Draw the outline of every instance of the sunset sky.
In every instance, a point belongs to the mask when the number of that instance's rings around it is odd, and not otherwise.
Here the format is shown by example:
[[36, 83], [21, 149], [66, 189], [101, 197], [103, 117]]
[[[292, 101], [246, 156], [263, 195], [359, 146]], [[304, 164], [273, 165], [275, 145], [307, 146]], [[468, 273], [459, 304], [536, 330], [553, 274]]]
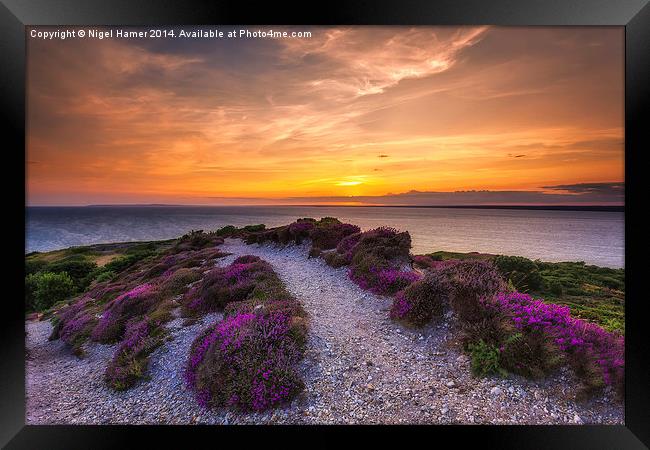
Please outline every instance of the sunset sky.
[[316, 203], [369, 204], [621, 204], [624, 190], [624, 28], [382, 27], [301, 27], [312, 32], [312, 38], [191, 40], [183, 39], [28, 40], [27, 192], [29, 205], [133, 204], [138, 203], [202, 204]]

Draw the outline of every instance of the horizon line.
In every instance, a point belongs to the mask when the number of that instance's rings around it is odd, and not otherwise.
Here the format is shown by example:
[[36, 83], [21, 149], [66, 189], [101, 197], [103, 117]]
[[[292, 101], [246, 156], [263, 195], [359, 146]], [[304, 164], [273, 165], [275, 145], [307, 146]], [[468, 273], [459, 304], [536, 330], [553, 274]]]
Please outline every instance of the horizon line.
[[344, 204], [233, 204], [229, 205], [219, 204], [196, 204], [152, 203], [116, 203], [114, 204], [61, 205], [25, 205], [26, 209], [31, 208], [86, 208], [109, 207], [275, 207], [279, 206], [286, 207], [318, 207], [363, 208], [413, 208], [450, 209], [502, 209], [525, 210], [554, 210], [577, 211], [625, 211], [625, 204], [584, 204], [578, 205], [556, 204], [521, 204], [517, 205], [513, 204], [475, 204], [461, 205], [457, 204], [451, 205], [397, 205], [363, 204], [356, 205]]

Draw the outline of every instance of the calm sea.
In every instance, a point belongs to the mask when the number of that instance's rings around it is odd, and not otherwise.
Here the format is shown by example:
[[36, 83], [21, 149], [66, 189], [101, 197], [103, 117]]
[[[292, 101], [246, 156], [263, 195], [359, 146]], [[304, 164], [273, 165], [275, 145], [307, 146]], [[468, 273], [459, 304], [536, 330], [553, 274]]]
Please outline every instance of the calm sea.
[[192, 229], [213, 230], [229, 224], [237, 226], [261, 223], [271, 226], [286, 224], [300, 217], [315, 217], [332, 216], [358, 225], [365, 230], [381, 226], [390, 226], [411, 232], [414, 253], [424, 253], [440, 250], [467, 252], [472, 251], [522, 256], [549, 261], [583, 261], [589, 264], [611, 267], [624, 267], [624, 212], [556, 211], [479, 209], [397, 208], [269, 206], [223, 207], [183, 206], [100, 206], [96, 207], [28, 207], [26, 214], [26, 252], [46, 251], [80, 245], [112, 242], [167, 239], [177, 237]]

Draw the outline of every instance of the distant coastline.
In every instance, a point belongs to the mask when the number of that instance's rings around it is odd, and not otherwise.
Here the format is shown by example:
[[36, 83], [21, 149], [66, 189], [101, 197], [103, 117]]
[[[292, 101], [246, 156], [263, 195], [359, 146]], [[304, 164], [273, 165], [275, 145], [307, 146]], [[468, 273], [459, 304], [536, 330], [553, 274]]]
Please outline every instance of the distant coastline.
[[97, 204], [95, 205], [41, 205], [27, 206], [27, 208], [106, 208], [115, 207], [126, 208], [149, 207], [204, 207], [208, 208], [213, 207], [288, 207], [307, 207], [326, 208], [330, 207], [345, 208], [416, 208], [420, 209], [424, 208], [441, 209], [482, 209], [489, 210], [493, 209], [510, 210], [537, 210], [560, 211], [582, 211], [605, 212], [625, 212], [625, 205], [346, 205], [324, 204], [287, 204], [223, 205], [187, 204]]

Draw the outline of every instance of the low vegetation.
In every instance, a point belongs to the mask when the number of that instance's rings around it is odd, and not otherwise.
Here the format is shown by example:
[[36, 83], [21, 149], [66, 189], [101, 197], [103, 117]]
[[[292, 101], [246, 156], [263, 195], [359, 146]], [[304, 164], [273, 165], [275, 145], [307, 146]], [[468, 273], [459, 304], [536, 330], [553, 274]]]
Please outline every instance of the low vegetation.
[[287, 402], [303, 389], [303, 384], [296, 367], [304, 355], [307, 331], [305, 313], [298, 301], [289, 294], [269, 264], [254, 256], [238, 257], [229, 267], [213, 269], [196, 288], [187, 294], [184, 305], [189, 314], [225, 309], [225, 319], [206, 329], [193, 343], [184, 375], [187, 384], [195, 393], [198, 403], [205, 407], [230, 406], [245, 410], [261, 411]]
[[262, 224], [242, 227], [227, 226], [213, 232], [193, 231], [173, 241], [101, 245], [26, 255], [26, 310], [45, 312], [54, 325], [51, 339], [62, 339], [81, 357], [87, 340], [119, 344], [105, 374], [107, 384], [117, 390], [127, 389], [146, 376], [150, 354], [165, 340], [165, 323], [172, 319], [175, 308], [189, 323], [208, 313], [222, 311], [225, 319], [206, 328], [192, 345], [184, 375], [198, 402], [206, 407], [231, 406], [246, 410], [262, 411], [290, 401], [303, 387], [297, 368], [305, 350], [307, 327], [306, 313], [268, 263], [255, 256], [241, 256], [227, 266], [215, 266], [214, 261], [226, 255], [218, 249], [227, 237], [238, 237], [249, 243], [310, 244], [309, 257], [321, 258], [332, 267], [347, 267], [348, 278], [364, 289], [394, 298], [389, 317], [409, 327], [422, 327], [439, 320], [450, 310], [458, 320], [462, 348], [470, 356], [472, 371], [477, 376], [514, 374], [530, 378], [543, 378], [562, 366], [570, 367], [582, 383], [581, 395], [589, 395], [609, 385], [622, 394], [624, 373], [624, 270], [590, 266], [580, 262], [547, 263], [520, 257], [474, 253], [439, 252], [412, 256], [410, 233], [384, 227], [362, 232], [357, 226], [328, 217], [318, 220], [305, 217], [285, 226], [269, 228]]
[[[165, 335], [164, 324], [173, 318], [171, 312], [178, 304], [178, 299], [191, 285], [200, 279], [205, 268], [214, 264], [214, 260], [227, 255], [217, 248], [224, 241], [215, 235], [198, 231], [190, 233], [173, 242], [124, 245], [119, 248], [119, 255], [103, 266], [111, 269], [95, 277], [86, 290], [69, 301], [56, 304], [51, 312], [54, 327], [50, 339], [60, 339], [70, 345], [75, 354], [83, 357], [83, 344], [89, 340], [104, 343], [120, 343], [107, 369], [105, 376], [107, 384], [117, 390], [127, 389], [146, 376], [149, 355], [163, 340]], [[85, 256], [95, 254], [90, 250]]]
[[528, 293], [537, 298], [541, 298], [548, 302], [570, 307], [572, 316], [597, 323], [607, 330], [624, 334], [625, 276], [624, 269], [616, 269], [587, 265], [583, 262], [563, 262], [555, 263], [538, 261], [516, 256], [509, 256], [474, 253], [457, 253], [440, 251], [426, 255], [413, 256], [414, 266], [425, 269], [440, 268], [450, 264], [454, 264], [459, 260], [477, 260], [493, 261], [505, 280], [520, 292]]
[[226, 267], [216, 267], [211, 270], [195, 285], [186, 293], [181, 301], [183, 313], [186, 317], [191, 317], [209, 312], [220, 311], [229, 304], [235, 302], [261, 302], [289, 300], [291, 296], [269, 264], [254, 256], [242, 256]]
[[[564, 364], [571, 367], [582, 383], [578, 396], [587, 396], [611, 385], [620, 395], [623, 391], [624, 373], [624, 338], [620, 333], [609, 331], [597, 324], [572, 315], [572, 311], [569, 307], [536, 298], [517, 289], [536, 289], [543, 292], [547, 285], [549, 272], [574, 275], [569, 279], [603, 283], [602, 274], [611, 270], [597, 271], [593, 268], [580, 270], [585, 265], [578, 263], [540, 263], [517, 257], [442, 258], [435, 260], [427, 256], [414, 259], [414, 265], [425, 269], [425, 279], [442, 279], [428, 303], [434, 304], [436, 312], [448, 297], [449, 305], [459, 319], [463, 332], [463, 347], [471, 357], [473, 373], [479, 376], [512, 373], [531, 378], [543, 378]], [[392, 317], [420, 327], [427, 321], [422, 313], [409, 316], [410, 298], [418, 299], [411, 293], [419, 282], [410, 286], [396, 295], [391, 313]], [[421, 304], [413, 300], [413, 305]]]
[[[170, 245], [170, 241], [160, 241], [158, 242], [101, 244], [84, 247], [76, 247], [45, 253], [33, 252], [25, 256], [25, 281], [26, 295], [25, 308], [26, 312], [44, 312], [54, 305], [68, 299], [72, 296], [85, 292], [93, 284], [109, 281], [125, 270], [142, 260], [156, 255]], [[69, 281], [73, 282], [70, 290]], [[37, 297], [42, 300], [34, 302]], [[48, 284], [42, 281], [48, 279]]]

